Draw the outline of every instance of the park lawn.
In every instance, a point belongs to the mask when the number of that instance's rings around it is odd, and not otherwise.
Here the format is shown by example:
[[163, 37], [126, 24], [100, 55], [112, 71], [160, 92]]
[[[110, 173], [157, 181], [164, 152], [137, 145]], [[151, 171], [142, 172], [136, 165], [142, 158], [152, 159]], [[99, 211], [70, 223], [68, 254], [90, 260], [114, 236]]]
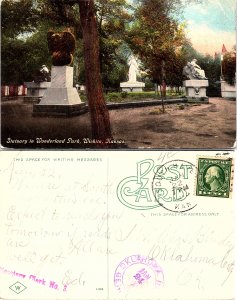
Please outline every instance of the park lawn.
[[[146, 92], [116, 92], [104, 93], [105, 101], [108, 103], [124, 103], [138, 101], [153, 100], [158, 99], [162, 99], [161, 95], [156, 93], [153, 91], [148, 91]], [[168, 90], [167, 94], [167, 98], [171, 99], [174, 98], [180, 98], [184, 96], [184, 94], [178, 94], [170, 93]], [[87, 102], [87, 99], [85, 94], [80, 94], [82, 101]]]

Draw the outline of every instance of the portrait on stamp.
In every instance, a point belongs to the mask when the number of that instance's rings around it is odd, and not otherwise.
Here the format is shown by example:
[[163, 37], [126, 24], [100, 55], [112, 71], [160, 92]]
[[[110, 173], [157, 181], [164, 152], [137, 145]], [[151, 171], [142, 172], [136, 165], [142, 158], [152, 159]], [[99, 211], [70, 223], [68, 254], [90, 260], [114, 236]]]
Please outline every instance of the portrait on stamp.
[[223, 185], [225, 181], [225, 177], [223, 169], [217, 165], [213, 165], [207, 168], [209, 169], [206, 170], [205, 179], [205, 185], [209, 190], [214, 191], [218, 191]]

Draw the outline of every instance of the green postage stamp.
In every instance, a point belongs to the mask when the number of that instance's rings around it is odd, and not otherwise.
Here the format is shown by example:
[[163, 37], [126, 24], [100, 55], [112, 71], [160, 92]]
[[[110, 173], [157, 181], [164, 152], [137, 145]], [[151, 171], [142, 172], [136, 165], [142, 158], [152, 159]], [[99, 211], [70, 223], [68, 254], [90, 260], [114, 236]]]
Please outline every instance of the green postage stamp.
[[232, 180], [233, 160], [230, 158], [206, 158], [198, 158], [197, 182], [196, 189], [196, 195], [199, 196], [220, 197], [229, 198], [231, 192], [232, 186]]

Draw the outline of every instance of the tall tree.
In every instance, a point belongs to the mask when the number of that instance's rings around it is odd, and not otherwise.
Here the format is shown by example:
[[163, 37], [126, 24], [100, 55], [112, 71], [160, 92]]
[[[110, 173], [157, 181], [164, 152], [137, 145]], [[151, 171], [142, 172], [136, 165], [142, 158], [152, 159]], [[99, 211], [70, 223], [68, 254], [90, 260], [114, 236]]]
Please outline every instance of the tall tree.
[[83, 36], [84, 62], [85, 61], [86, 84], [88, 96], [88, 101], [91, 118], [92, 130], [92, 137], [96, 139], [100, 139], [104, 140], [111, 137], [111, 131], [109, 115], [108, 109], [105, 103], [103, 93], [101, 76], [100, 71], [99, 48], [99, 39], [96, 18], [95, 13], [94, 0], [85, 0], [81, 1], [79, 0], [80, 13], [80, 17]]
[[[84, 61], [86, 82], [87, 94], [89, 109], [91, 118], [92, 136], [93, 139], [99, 139], [103, 141], [112, 137], [110, 124], [109, 113], [104, 99], [100, 67], [100, 63], [99, 38], [94, 0], [48, 0], [54, 9], [52, 10], [57, 12], [56, 15], [63, 23], [68, 22], [68, 24], [74, 24], [77, 33], [82, 32]], [[79, 4], [80, 22], [80, 26], [77, 22], [78, 18], [75, 18], [73, 9], [75, 4]]]
[[172, 77], [167, 73], [175, 67], [176, 55], [176, 49], [184, 44], [185, 38], [183, 26], [178, 23], [174, 16], [177, 11], [181, 6], [181, 0], [141, 0], [139, 5], [136, 10], [135, 16], [135, 20], [128, 33], [127, 41], [135, 54], [137, 54], [143, 63], [145, 68], [150, 70], [150, 75], [156, 83], [161, 84], [164, 79], [167, 81]]
[[131, 21], [131, 17], [128, 12], [130, 7], [125, 0], [96, 0], [95, 3], [96, 13], [98, 26], [100, 46], [100, 65], [103, 85], [106, 90], [109, 88], [119, 88], [119, 84], [123, 79], [125, 75], [126, 67], [126, 61], [127, 59], [122, 50], [124, 43], [124, 35], [126, 34], [126, 30], [127, 24]]
[[[110, 1], [106, 0], [100, 0], [96, 1], [97, 6], [95, 10], [95, 4], [93, 0], [49, 0], [53, 4], [58, 12], [58, 15], [62, 16], [62, 19], [67, 19], [71, 15], [68, 6], [72, 6], [76, 3], [79, 3], [80, 17], [80, 27], [82, 31], [83, 41], [83, 48], [87, 95], [91, 118], [92, 128], [92, 137], [104, 140], [111, 137], [111, 130], [110, 126], [109, 113], [104, 99], [101, 75], [102, 62], [102, 58], [105, 57], [105, 62], [114, 61], [110, 59], [111, 54], [103, 49], [102, 53], [100, 52], [99, 41], [102, 45], [103, 38], [108, 40], [108, 36], [106, 36], [105, 31], [112, 32], [115, 26], [117, 28], [116, 32], [123, 29], [123, 25], [117, 14], [122, 12], [121, 7], [126, 2], [123, 0]], [[111, 23], [111, 11], [112, 10], [113, 20]], [[107, 26], [106, 30], [103, 29]], [[98, 31], [99, 29], [100, 37]]]

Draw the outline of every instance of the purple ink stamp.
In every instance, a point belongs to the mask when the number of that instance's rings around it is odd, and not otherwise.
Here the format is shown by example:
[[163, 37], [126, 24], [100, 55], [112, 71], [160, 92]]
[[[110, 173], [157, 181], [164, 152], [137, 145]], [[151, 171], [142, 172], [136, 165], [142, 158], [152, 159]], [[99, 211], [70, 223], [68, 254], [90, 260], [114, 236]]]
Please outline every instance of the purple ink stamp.
[[125, 288], [139, 287], [143, 286], [152, 287], [150, 286], [157, 287], [164, 285], [164, 276], [162, 268], [159, 266], [155, 260], [143, 255], [131, 255], [120, 262], [120, 263], [116, 269], [114, 276], [114, 284], [117, 290], [120, 291]]

